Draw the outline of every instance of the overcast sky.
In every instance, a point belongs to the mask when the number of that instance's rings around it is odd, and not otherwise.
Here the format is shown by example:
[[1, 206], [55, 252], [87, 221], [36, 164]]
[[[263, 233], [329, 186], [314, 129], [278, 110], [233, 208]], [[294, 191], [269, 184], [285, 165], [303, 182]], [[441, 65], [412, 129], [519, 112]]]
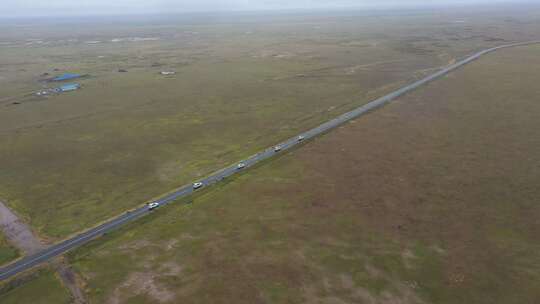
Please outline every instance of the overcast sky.
[[[244, 10], [287, 9], [309, 8], [311, 9], [361, 7], [367, 8], [380, 7], [427, 5], [470, 4], [482, 3], [487, 4], [495, 2], [516, 2], [520, 0], [388, 0], [0, 0], [0, 16], [4, 17], [11, 16], [70, 15], [118, 14], [167, 13], [203, 11]], [[540, 0], [529, 0], [533, 2], [540, 2]]]

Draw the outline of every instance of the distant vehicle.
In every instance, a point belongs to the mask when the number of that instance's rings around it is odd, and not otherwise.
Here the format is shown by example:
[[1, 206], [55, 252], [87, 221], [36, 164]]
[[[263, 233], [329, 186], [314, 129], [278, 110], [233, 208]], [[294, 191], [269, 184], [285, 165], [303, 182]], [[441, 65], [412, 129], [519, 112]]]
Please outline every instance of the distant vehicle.
[[148, 209], [151, 210], [152, 210], [160, 206], [160, 204], [156, 202], [153, 202], [148, 204]]
[[297, 140], [299, 141], [303, 141], [305, 138], [305, 136], [301, 135], [299, 136], [298, 136]]
[[202, 187], [204, 185], [200, 182], [197, 182], [193, 184], [193, 189], [198, 189]]
[[282, 150], [282, 147], [278, 145], [279, 146], [275, 146], [274, 148], [274, 152], [278, 152]]
[[240, 163], [237, 165], [237, 169], [242, 169], [246, 167], [245, 163]]

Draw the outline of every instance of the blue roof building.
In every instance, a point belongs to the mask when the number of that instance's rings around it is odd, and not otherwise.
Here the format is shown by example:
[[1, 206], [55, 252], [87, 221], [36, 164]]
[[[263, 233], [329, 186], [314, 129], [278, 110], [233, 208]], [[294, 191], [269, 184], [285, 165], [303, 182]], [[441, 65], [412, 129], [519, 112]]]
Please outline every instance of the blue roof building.
[[58, 90], [60, 92], [65, 92], [72, 91], [80, 89], [80, 84], [76, 83], [69, 83], [71, 84], [66, 84], [59, 87]]
[[75, 79], [82, 77], [82, 75], [78, 74], [69, 73], [65, 73], [65, 74], [58, 76], [52, 79], [52, 81], [63, 81]]

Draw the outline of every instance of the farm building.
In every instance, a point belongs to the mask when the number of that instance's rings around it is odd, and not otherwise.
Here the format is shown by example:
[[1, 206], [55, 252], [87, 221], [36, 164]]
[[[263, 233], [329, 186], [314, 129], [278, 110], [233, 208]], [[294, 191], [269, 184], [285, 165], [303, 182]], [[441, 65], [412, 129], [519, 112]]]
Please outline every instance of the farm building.
[[65, 92], [72, 91], [80, 89], [80, 84], [76, 83], [69, 83], [71, 84], [66, 84], [61, 86], [57, 89], [59, 93], [60, 92]]
[[75, 79], [82, 77], [84, 76], [79, 74], [65, 73], [65, 74], [58, 76], [52, 79], [52, 81], [63, 81]]

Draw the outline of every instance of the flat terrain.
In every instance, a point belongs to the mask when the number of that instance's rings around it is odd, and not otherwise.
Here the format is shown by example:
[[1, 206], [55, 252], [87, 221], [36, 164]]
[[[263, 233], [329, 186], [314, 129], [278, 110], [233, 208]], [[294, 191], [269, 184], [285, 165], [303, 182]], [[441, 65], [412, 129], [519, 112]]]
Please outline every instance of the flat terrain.
[[4, 285], [0, 285], [2, 292], [1, 304], [18, 304], [22, 303], [45, 304], [67, 304], [72, 302], [68, 292], [63, 287], [54, 273], [46, 269], [43, 269], [38, 272], [23, 285], [16, 287], [11, 287]]
[[13, 260], [19, 257], [19, 253], [17, 249], [16, 249], [10, 244], [7, 241], [3, 234], [0, 234], [0, 265], [4, 264]]
[[540, 194], [540, 123], [539, 82], [540, 46], [504, 50], [486, 57], [383, 108], [200, 195], [183, 205], [176, 205], [157, 210], [155, 214], [77, 250], [70, 255], [70, 260], [87, 283], [87, 292], [92, 303], [336, 303], [532, 303], [540, 301], [540, 234], [538, 198]]
[[[0, 45], [0, 198], [45, 237], [56, 239], [85, 228], [203, 175], [354, 107], [476, 50], [516, 40], [530, 40], [540, 26], [538, 15], [532, 10], [466, 12], [344, 13], [334, 15], [236, 16], [197, 16], [163, 20], [79, 20], [84, 26], [73, 26], [70, 20], [58, 20], [44, 24], [27, 21], [14, 24], [1, 24]], [[42, 79], [66, 72], [77, 72], [90, 75], [78, 81], [83, 85], [82, 90], [44, 98], [31, 95], [44, 86], [53, 87]], [[162, 76], [159, 71], [176, 71], [176, 75]]]

